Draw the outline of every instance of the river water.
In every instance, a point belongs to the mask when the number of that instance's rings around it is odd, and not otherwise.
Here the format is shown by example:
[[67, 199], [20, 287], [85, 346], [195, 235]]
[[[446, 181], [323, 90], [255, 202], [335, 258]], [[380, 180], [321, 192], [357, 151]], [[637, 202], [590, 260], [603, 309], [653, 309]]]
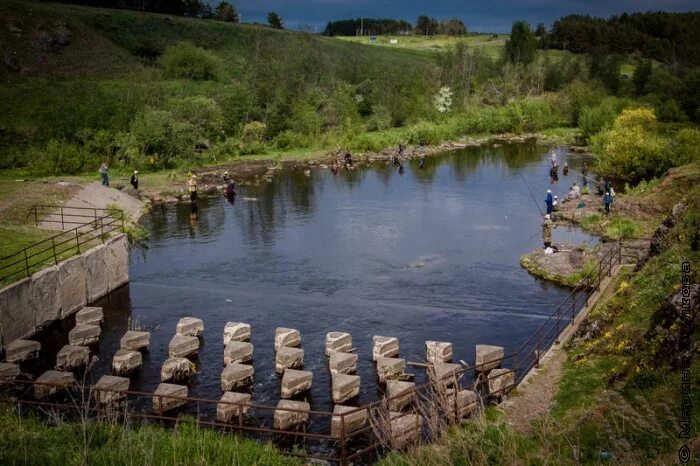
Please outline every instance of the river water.
[[[190, 385], [190, 396], [219, 399], [223, 359], [222, 332], [227, 321], [246, 322], [252, 326], [252, 342], [255, 348], [253, 402], [275, 404], [279, 398], [279, 378], [274, 374], [274, 328], [291, 327], [301, 331], [306, 370], [313, 371], [312, 409], [331, 409], [330, 378], [324, 355], [324, 337], [328, 331], [350, 332], [358, 352], [362, 391], [356, 405], [376, 400], [378, 394], [371, 354], [372, 335], [398, 336], [401, 356], [410, 361], [424, 361], [425, 340], [451, 341], [454, 345], [454, 361], [474, 362], [474, 344], [498, 344], [515, 351], [542, 322], [569, 291], [529, 276], [519, 265], [519, 256], [541, 246], [541, 217], [528, 185], [542, 208], [547, 187], [562, 197], [573, 181], [581, 181], [574, 173], [551, 187], [547, 147], [524, 144], [467, 149], [427, 158], [423, 170], [416, 161], [406, 162], [404, 174], [384, 163], [332, 175], [328, 170], [312, 170], [308, 177], [302, 169], [281, 169], [270, 183], [242, 188], [233, 204], [222, 197], [199, 200], [197, 219], [192, 218], [189, 204], [156, 206], [142, 222], [151, 233], [146, 248], [132, 249], [130, 284], [98, 302], [105, 310], [105, 332], [99, 346], [99, 360], [93, 371], [97, 376], [109, 372], [109, 365], [130, 319], [151, 332], [151, 345], [141, 368], [132, 380], [132, 390], [153, 391], [160, 381], [159, 374], [178, 320], [185, 315], [202, 318], [205, 325], [203, 344], [196, 360], [199, 372]], [[585, 241], [591, 238], [575, 230], [556, 228], [554, 241]], [[565, 160], [576, 171], [581, 160], [557, 147], [561, 166]], [[425, 377], [421, 370], [409, 368], [419, 382]]]

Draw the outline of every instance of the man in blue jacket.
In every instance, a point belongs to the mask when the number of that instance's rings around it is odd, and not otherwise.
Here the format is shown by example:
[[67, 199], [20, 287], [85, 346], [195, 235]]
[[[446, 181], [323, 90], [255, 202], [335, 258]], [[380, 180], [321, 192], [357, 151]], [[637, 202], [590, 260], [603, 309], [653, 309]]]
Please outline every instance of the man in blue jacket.
[[546, 203], [546, 212], [547, 214], [551, 214], [553, 210], [553, 199], [552, 194], [550, 189], [548, 189], [547, 192], [547, 196], [545, 201]]

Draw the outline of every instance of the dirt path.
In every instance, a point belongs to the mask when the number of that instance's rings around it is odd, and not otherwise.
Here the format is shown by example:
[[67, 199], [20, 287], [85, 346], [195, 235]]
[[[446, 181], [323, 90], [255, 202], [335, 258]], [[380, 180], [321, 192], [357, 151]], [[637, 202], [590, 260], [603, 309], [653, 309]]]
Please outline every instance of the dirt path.
[[40, 228], [59, 230], [69, 230], [77, 226], [88, 223], [97, 216], [104, 215], [100, 212], [95, 213], [92, 209], [104, 209], [111, 204], [119, 205], [135, 222], [142, 214], [142, 203], [137, 199], [117, 189], [103, 186], [96, 182], [84, 186], [76, 193], [58, 210], [45, 216], [39, 224]]

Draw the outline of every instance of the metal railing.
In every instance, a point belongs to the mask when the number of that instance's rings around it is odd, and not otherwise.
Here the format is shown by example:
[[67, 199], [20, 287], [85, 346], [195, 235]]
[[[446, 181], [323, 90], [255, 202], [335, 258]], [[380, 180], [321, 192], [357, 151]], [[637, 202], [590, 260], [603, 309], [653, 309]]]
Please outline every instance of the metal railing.
[[89, 207], [81, 207], [61, 206], [37, 204], [31, 207], [26, 217], [26, 222], [32, 217], [36, 227], [41, 223], [48, 227], [55, 229], [65, 230], [68, 226], [71, 230], [75, 226], [82, 226], [98, 220], [101, 217], [110, 216], [113, 211], [108, 209]]
[[[80, 420], [87, 416], [98, 419], [138, 420], [144, 422], [159, 422], [168, 425], [185, 422], [229, 432], [245, 433], [264, 440], [275, 440], [282, 454], [344, 465], [360, 461], [365, 462], [394, 447], [380, 435], [381, 428], [375, 420], [378, 412], [387, 411], [391, 401], [410, 395], [415, 410], [419, 399], [426, 399], [443, 389], [444, 380], [436, 380], [429, 364], [413, 363], [427, 368], [429, 381], [392, 397], [385, 397], [377, 401], [343, 412], [304, 410], [255, 403], [235, 402], [125, 390], [117, 391], [124, 398], [117, 408], [104, 406], [99, 400], [99, 393], [116, 391], [71, 383], [72, 395], [63, 397], [59, 402], [37, 399], [29, 389], [46, 384], [34, 381], [20, 381], [16, 384], [14, 398], [20, 407], [40, 407], [44, 413], [51, 409], [54, 416], [59, 411]], [[574, 323], [580, 311], [587, 305], [592, 294], [599, 290], [602, 282], [625, 257], [634, 257], [626, 254], [622, 242], [618, 241], [609, 245], [595, 267], [591, 268], [555, 310], [515, 352], [490, 361], [482, 361], [481, 366], [496, 363], [507, 366], [512, 361], [512, 368], [502, 374], [484, 379], [475, 376], [469, 383], [462, 384], [462, 376], [468, 373], [477, 374], [477, 365], [464, 365], [449, 376], [454, 378], [451, 384], [455, 389], [469, 388], [479, 393], [484, 391], [479, 386], [485, 382], [489, 384], [501, 377], [511, 377], [499, 391], [486, 390], [487, 397], [499, 397], [518, 384], [533, 367], [539, 366], [541, 356], [552, 344], [556, 344], [560, 335]], [[267, 426], [279, 412], [303, 414], [309, 418], [292, 429], [288, 430]], [[439, 416], [448, 418], [451, 424], [458, 423], [462, 416], [455, 392], [451, 405], [441, 407]], [[222, 422], [217, 415], [219, 405], [234, 405], [239, 409], [229, 422]], [[363, 412], [366, 421], [362, 427], [351, 429], [351, 417]], [[176, 401], [183, 405], [167, 414], [161, 409], [165, 400]], [[421, 434], [426, 437], [425, 428], [421, 427]], [[402, 416], [412, 414], [404, 412]]]
[[[66, 225], [75, 224], [78, 225], [30, 245], [16, 252], [0, 258], [0, 283], [7, 283], [31, 276], [31, 274], [51, 264], [56, 265], [61, 261], [105, 241], [113, 231], [124, 228], [124, 214], [120, 212], [109, 212], [103, 209], [79, 208], [85, 211], [88, 215], [82, 215], [83, 222], [79, 223], [76, 218], [77, 214], [65, 213], [61, 210], [59, 219], [48, 220]], [[38, 217], [41, 213], [40, 206], [34, 206], [28, 216], [34, 215], [37, 223], [48, 221]]]

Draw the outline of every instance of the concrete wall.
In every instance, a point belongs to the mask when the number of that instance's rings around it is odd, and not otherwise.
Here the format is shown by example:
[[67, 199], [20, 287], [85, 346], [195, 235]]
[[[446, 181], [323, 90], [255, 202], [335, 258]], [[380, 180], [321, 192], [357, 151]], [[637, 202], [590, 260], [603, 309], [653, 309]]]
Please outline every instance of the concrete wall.
[[63, 318], [75, 312], [84, 306], [128, 282], [129, 278], [129, 256], [127, 236], [120, 234], [105, 243], [55, 265], [42, 270], [22, 280], [0, 290], [0, 349], [15, 339], [32, 335], [44, 322]]

